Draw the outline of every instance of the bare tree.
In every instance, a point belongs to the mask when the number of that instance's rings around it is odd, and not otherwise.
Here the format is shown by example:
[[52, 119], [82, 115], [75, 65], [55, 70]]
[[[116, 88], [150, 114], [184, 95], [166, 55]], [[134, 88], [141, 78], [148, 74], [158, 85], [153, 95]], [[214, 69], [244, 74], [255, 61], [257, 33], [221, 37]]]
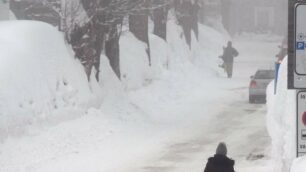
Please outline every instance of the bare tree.
[[191, 14], [191, 18], [192, 26], [191, 24], [192, 29], [194, 32], [196, 36], [197, 41], [199, 38], [198, 19], [199, 21], [198, 17], [200, 9], [201, 8], [199, 0], [195, 0], [193, 4], [192, 3]]
[[176, 16], [179, 23], [182, 26], [187, 44], [188, 44], [189, 48], [191, 48], [191, 35], [193, 30], [195, 34], [197, 39], [198, 39], [198, 14], [200, 9], [200, 5], [198, 1], [199, 0], [180, 0], [182, 1], [178, 1], [174, 2], [175, 12], [176, 10]]
[[[78, 49], [93, 47], [95, 51], [89, 51], [93, 53], [86, 53], [87, 59], [82, 57], [87, 73], [89, 79], [92, 66], [96, 69], [96, 79], [99, 80], [100, 55], [103, 51], [108, 58], [111, 66], [116, 75], [120, 78], [120, 49], [119, 41], [122, 30], [123, 20], [124, 17], [129, 16], [129, 27], [131, 32], [140, 40], [147, 44], [147, 52], [149, 61], [149, 65], [151, 65], [150, 51], [150, 47], [148, 33], [148, 18], [151, 11], [162, 7], [166, 2], [155, 4], [148, 0], [80, 0], [82, 7], [86, 13], [88, 20], [85, 26], [76, 27], [71, 35], [73, 41], [72, 42], [77, 55], [79, 58], [83, 56], [85, 51], [81, 51]], [[90, 41], [93, 43], [85, 44], [88, 46], [81, 46], [83, 41]], [[163, 35], [159, 34], [165, 38], [166, 29], [165, 27]], [[89, 36], [90, 38], [84, 40], [83, 36]], [[164, 23], [165, 26], [167, 17], [166, 17]]]
[[151, 66], [150, 48], [148, 32], [148, 18], [151, 13], [155, 24], [154, 33], [166, 40], [166, 28], [168, 8], [166, 6], [167, 4], [172, 3], [172, 0], [159, 1], [159, 2], [152, 0], [32, 0], [36, 2], [28, 2], [16, 0], [11, 0], [14, 1], [13, 5], [18, 4], [18, 9], [23, 8], [22, 4], [28, 5], [28, 3], [33, 4], [39, 3], [42, 7], [47, 7], [56, 13], [58, 17], [58, 24], [61, 31], [65, 32], [66, 41], [71, 44], [76, 56], [84, 66], [88, 79], [90, 79], [92, 68], [95, 68], [96, 74], [96, 79], [99, 80], [100, 57], [103, 52], [108, 57], [110, 64], [116, 75], [120, 78], [120, 53], [119, 41], [122, 30], [123, 21], [124, 17], [129, 17], [129, 27], [134, 36], [147, 44], [147, 51], [149, 62]]
[[[149, 0], [143, 0], [141, 4], [138, 5], [139, 8], [129, 14], [129, 30], [140, 40], [146, 43], [147, 44], [147, 48], [146, 50], [148, 57], [149, 62], [149, 66], [151, 66], [151, 61], [150, 48], [149, 37], [148, 32], [149, 32], [148, 28], [149, 10]], [[130, 2], [133, 3], [133, 1]]]
[[192, 21], [192, 14], [191, 16], [192, 8], [192, 2], [189, 0], [182, 0], [184, 1], [177, 2], [176, 7], [176, 14], [179, 24], [182, 26], [184, 33], [186, 41], [187, 45], [188, 43], [189, 48], [191, 48], [191, 39]]
[[154, 24], [154, 29], [153, 33], [158, 36], [162, 38], [166, 41], [167, 39], [167, 21], [168, 13], [170, 6], [169, 4], [165, 4], [165, 1], [163, 0], [156, 0], [152, 2], [155, 7], [155, 9], [153, 9], [153, 13], [152, 16]]
[[114, 1], [108, 0], [82, 0], [81, 2], [87, 14], [90, 19], [89, 23], [91, 23], [95, 38], [95, 45], [96, 54], [94, 58], [93, 65], [97, 71], [96, 75], [96, 79], [99, 80], [99, 76], [100, 58], [102, 52], [104, 49], [105, 54], [108, 58], [111, 66], [113, 70], [116, 74], [120, 80], [120, 63], [119, 52], [120, 48], [119, 45], [119, 41], [121, 30], [118, 28], [121, 28], [124, 15], [126, 9], [123, 7], [127, 7], [127, 4], [118, 0], [112, 0]]
[[230, 13], [231, 1], [229, 0], [221, 0], [221, 11], [222, 21], [224, 28], [228, 31], [230, 31]]
[[[84, 15], [84, 11], [80, 2], [76, 0], [61, 0], [60, 7], [61, 8], [56, 8], [56, 6], [53, 6], [54, 9], [57, 10], [60, 15], [61, 19], [61, 23], [60, 30], [64, 31], [68, 37], [70, 33], [71, 33], [76, 24], [81, 24], [79, 23], [85, 22], [80, 20], [86, 20]], [[82, 15], [83, 13], [83, 17], [81, 17]]]
[[129, 16], [129, 27], [131, 32], [140, 40], [147, 44], [147, 52], [149, 61], [149, 65], [151, 65], [150, 50], [149, 40], [148, 33], [148, 17], [151, 9], [154, 9], [151, 5], [150, 0], [80, 0], [94, 28], [96, 28], [96, 50], [97, 54], [95, 60], [96, 64], [94, 66], [98, 72], [99, 66], [99, 60], [101, 52], [104, 51], [110, 62], [111, 67], [120, 79], [120, 72], [119, 41], [121, 33], [121, 29], [123, 24], [123, 19], [125, 16]]

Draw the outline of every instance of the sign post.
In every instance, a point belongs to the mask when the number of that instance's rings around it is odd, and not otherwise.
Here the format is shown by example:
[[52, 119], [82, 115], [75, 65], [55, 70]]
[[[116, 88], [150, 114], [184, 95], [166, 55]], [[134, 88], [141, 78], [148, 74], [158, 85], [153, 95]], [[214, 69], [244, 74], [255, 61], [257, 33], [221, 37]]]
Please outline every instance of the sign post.
[[297, 157], [301, 156], [306, 155], [306, 0], [289, 0], [288, 31], [288, 89], [296, 89], [297, 91], [296, 95], [297, 101], [297, 113], [296, 115], [297, 119], [296, 126], [296, 133]]
[[306, 155], [306, 91], [299, 91], [297, 94], [297, 154], [298, 158], [300, 156]]
[[290, 0], [289, 5], [289, 16], [288, 49], [288, 89], [306, 89], [306, 21], [306, 0]]

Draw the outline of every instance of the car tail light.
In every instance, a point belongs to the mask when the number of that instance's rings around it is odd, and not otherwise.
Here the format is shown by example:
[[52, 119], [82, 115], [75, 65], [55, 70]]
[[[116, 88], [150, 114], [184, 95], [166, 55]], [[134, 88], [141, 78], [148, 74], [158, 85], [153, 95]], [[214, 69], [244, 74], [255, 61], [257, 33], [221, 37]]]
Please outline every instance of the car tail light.
[[256, 81], [252, 80], [250, 84], [251, 89], [252, 88], [256, 87], [257, 84]]

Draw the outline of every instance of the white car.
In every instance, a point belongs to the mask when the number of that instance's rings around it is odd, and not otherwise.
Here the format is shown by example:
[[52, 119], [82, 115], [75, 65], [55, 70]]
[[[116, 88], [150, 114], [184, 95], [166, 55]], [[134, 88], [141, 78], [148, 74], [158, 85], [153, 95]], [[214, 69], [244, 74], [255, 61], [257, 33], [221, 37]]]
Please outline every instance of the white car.
[[257, 70], [254, 76], [251, 76], [251, 79], [249, 87], [249, 103], [254, 103], [258, 101], [259, 100], [263, 101], [265, 104], [266, 100], [266, 89], [268, 85], [275, 77], [275, 71], [273, 70]]

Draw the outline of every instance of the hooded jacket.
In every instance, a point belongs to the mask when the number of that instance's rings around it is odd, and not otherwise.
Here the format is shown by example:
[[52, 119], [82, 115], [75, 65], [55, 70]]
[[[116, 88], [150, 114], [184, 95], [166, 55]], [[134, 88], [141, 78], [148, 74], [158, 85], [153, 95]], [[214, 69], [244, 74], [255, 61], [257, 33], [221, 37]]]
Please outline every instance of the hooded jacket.
[[224, 155], [217, 154], [213, 156], [215, 157], [211, 157], [209, 158], [205, 168], [204, 172], [235, 172], [234, 169], [234, 160], [229, 159], [229, 158]]

